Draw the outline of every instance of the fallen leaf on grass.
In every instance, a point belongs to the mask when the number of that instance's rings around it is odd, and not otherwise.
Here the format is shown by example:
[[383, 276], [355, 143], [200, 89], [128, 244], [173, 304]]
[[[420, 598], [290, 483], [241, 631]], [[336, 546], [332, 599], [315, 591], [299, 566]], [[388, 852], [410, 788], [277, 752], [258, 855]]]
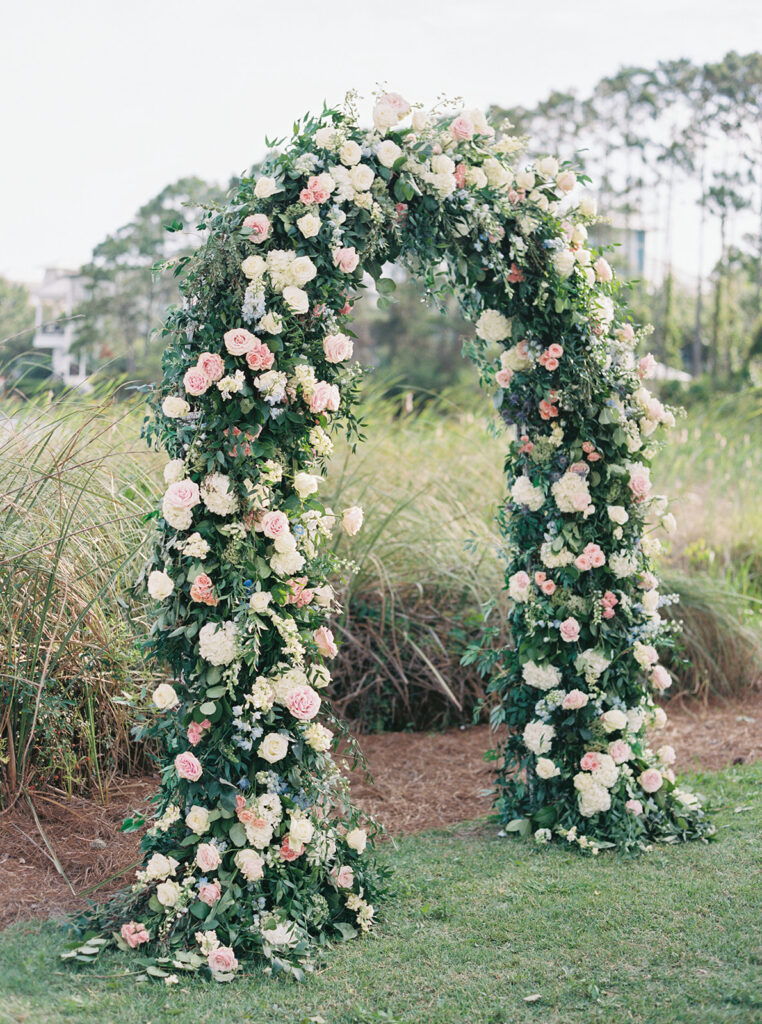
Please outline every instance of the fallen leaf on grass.
[[541, 999], [541, 994], [533, 994], [522, 998], [526, 1003], [533, 1003]]

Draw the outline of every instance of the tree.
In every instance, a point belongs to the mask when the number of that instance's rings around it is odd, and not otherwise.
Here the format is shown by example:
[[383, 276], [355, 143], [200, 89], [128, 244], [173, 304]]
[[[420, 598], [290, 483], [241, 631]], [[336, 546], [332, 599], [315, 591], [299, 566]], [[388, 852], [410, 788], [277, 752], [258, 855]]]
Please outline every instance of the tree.
[[166, 308], [178, 299], [176, 280], [170, 273], [155, 273], [157, 265], [175, 261], [196, 248], [204, 236], [195, 230], [200, 206], [222, 199], [221, 190], [196, 177], [182, 179], [168, 186], [138, 210], [133, 220], [116, 231], [95, 248], [91, 262], [81, 269], [85, 279], [86, 299], [77, 312], [85, 316], [78, 334], [77, 346], [86, 348], [98, 364], [110, 363], [110, 370], [151, 379], [159, 375], [159, 353], [153, 353], [151, 340]]

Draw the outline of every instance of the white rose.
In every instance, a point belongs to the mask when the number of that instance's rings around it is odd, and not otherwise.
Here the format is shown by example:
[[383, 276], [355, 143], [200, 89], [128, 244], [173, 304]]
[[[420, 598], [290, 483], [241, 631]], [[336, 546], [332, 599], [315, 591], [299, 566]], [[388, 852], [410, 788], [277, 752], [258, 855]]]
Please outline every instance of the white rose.
[[623, 506], [612, 505], [607, 507], [607, 513], [610, 520], [619, 525], [625, 524], [629, 520], [629, 515]]
[[307, 313], [309, 306], [309, 299], [307, 293], [298, 287], [292, 286], [287, 286], [283, 291], [283, 299], [290, 311], [297, 315]]
[[560, 769], [550, 758], [538, 757], [536, 767], [536, 774], [542, 779], [547, 780], [560, 775]]
[[325, 149], [333, 149], [337, 138], [336, 129], [331, 125], [322, 127], [316, 131], [315, 136], [316, 145], [320, 148]]
[[535, 177], [534, 173], [528, 170], [517, 172], [515, 180], [517, 189], [522, 190], [529, 191], [534, 188], [535, 182]]
[[592, 196], [585, 194], [580, 198], [579, 205], [579, 209], [581, 214], [586, 217], [595, 217], [597, 212], [597, 200]]
[[262, 277], [265, 271], [267, 264], [263, 257], [259, 255], [253, 255], [246, 258], [241, 264], [241, 269], [246, 277], [251, 280], [254, 280]]
[[190, 411], [190, 405], [186, 400], [175, 396], [168, 396], [163, 400], [162, 407], [163, 414], [169, 418], [182, 418], [188, 415]]
[[150, 596], [155, 600], [162, 600], [171, 595], [174, 589], [174, 583], [167, 573], [162, 571], [155, 570], [150, 573], [147, 583], [147, 588]]
[[454, 161], [450, 157], [445, 154], [439, 154], [432, 157], [431, 162], [431, 168], [433, 173], [438, 174], [453, 174], [456, 166]]
[[254, 191], [255, 196], [261, 199], [271, 197], [278, 189], [278, 185], [274, 178], [266, 176], [262, 176], [257, 180]]
[[354, 506], [345, 510], [342, 515], [342, 528], [349, 536], [353, 536], [357, 534], [363, 525], [364, 515], [362, 508], [358, 506]]
[[167, 485], [184, 479], [186, 471], [185, 463], [183, 459], [172, 459], [165, 465], [163, 473], [164, 479]]
[[345, 840], [348, 847], [361, 854], [365, 849], [367, 841], [367, 834], [364, 829], [356, 828], [347, 833]]
[[497, 342], [505, 339], [509, 337], [511, 329], [511, 321], [498, 311], [491, 309], [487, 309], [481, 314], [476, 324], [476, 329], [477, 335], [486, 341], [491, 342]]
[[508, 171], [501, 162], [494, 158], [489, 158], [484, 162], [483, 167], [489, 185], [494, 188], [500, 188], [506, 185], [510, 179], [510, 175]]
[[559, 252], [555, 253], [552, 259], [553, 266], [561, 278], [568, 278], [572, 273], [575, 266], [575, 253], [570, 249], [564, 249]]
[[157, 886], [156, 893], [157, 898], [160, 904], [165, 907], [170, 908], [175, 906], [179, 898], [181, 891], [179, 884], [173, 881], [165, 881]]
[[279, 733], [269, 733], [264, 738], [260, 744], [257, 751], [260, 757], [270, 763], [275, 763], [283, 759], [286, 755], [288, 751], [288, 739]]
[[349, 175], [350, 181], [354, 189], [360, 192], [367, 191], [371, 186], [375, 176], [372, 168], [365, 164], [359, 164], [350, 170]]
[[209, 813], [207, 809], [198, 805], [193, 805], [185, 818], [185, 822], [188, 828], [197, 835], [201, 835], [208, 831], [209, 825]]
[[290, 818], [289, 839], [290, 845], [298, 847], [307, 844], [312, 840], [314, 832], [314, 826], [312, 822], [309, 818], [294, 817]]
[[256, 613], [260, 614], [265, 612], [269, 605], [271, 600], [271, 594], [266, 591], [256, 591], [251, 596], [249, 604], [251, 609]]
[[559, 171], [559, 163], [556, 158], [549, 156], [539, 161], [537, 168], [540, 173], [546, 178], [554, 179]]
[[234, 860], [236, 865], [239, 869], [246, 880], [251, 882], [259, 880], [263, 877], [264, 859], [253, 850], [249, 849], [241, 849], [235, 855]]
[[359, 163], [362, 157], [362, 149], [354, 140], [348, 140], [342, 144], [339, 150], [339, 157], [342, 163], [347, 167], [351, 167]]
[[317, 269], [315, 265], [308, 256], [296, 257], [291, 263], [288, 272], [289, 283], [300, 288], [316, 277], [317, 273]]
[[318, 234], [321, 226], [321, 221], [319, 217], [311, 213], [307, 213], [296, 221], [297, 225], [300, 231], [305, 238], [311, 238]]
[[322, 607], [328, 607], [332, 602], [335, 596], [333, 588], [329, 585], [325, 585], [321, 587], [314, 588], [313, 592], [314, 598], [318, 605]]
[[380, 164], [385, 167], [391, 168], [394, 164], [402, 155], [402, 149], [395, 143], [391, 140], [384, 140], [376, 147], [376, 153]]
[[317, 491], [321, 478], [304, 472], [298, 472], [294, 478], [294, 488], [300, 498], [303, 499]]
[[274, 335], [281, 334], [283, 327], [283, 321], [281, 316], [276, 313], [268, 312], [263, 316], [259, 322], [259, 327], [267, 333]]
[[428, 114], [424, 110], [416, 109], [412, 115], [412, 121], [411, 121], [413, 130], [417, 132], [423, 131], [427, 127], [428, 121]]
[[600, 717], [605, 730], [608, 733], [625, 729], [628, 723], [627, 717], [620, 709], [612, 709], [607, 711]]
[[177, 694], [174, 688], [168, 683], [161, 683], [154, 691], [152, 695], [153, 704], [160, 710], [164, 710], [174, 707], [178, 702]]
[[661, 525], [667, 534], [671, 536], [676, 532], [677, 524], [675, 517], [672, 513], [668, 513], [661, 518]]

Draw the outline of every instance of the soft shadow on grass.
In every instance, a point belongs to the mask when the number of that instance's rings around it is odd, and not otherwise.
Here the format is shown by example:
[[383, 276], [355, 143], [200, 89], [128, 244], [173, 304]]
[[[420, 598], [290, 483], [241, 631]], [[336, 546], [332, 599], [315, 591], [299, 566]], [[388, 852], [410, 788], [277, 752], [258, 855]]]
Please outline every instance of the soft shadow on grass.
[[138, 985], [117, 975], [129, 962], [124, 956], [105, 956], [95, 967], [76, 974], [56, 961], [62, 934], [53, 922], [15, 925], [0, 936], [0, 1020], [14, 1022], [120, 1024], [172, 1021], [189, 1024], [286, 1021], [334, 1024], [511, 1024], [531, 1021], [540, 1024], [713, 1024], [718, 1021], [748, 1024], [762, 1019], [762, 961], [760, 856], [762, 765], [693, 777], [690, 784], [710, 798], [720, 837], [717, 844], [658, 849], [634, 862], [603, 854], [596, 861], [565, 850], [498, 838], [493, 827], [464, 827], [405, 838], [383, 850], [396, 869], [397, 895], [387, 906], [377, 935], [330, 951], [326, 968], [301, 985], [256, 975], [225, 986], [184, 978], [172, 989], [159, 982]]

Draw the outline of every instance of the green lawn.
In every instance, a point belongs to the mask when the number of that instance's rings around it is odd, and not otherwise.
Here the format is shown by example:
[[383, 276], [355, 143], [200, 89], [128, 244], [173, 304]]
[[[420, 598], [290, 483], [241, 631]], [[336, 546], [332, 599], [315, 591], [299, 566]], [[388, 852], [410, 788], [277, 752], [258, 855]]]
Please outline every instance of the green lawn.
[[633, 862], [606, 854], [594, 861], [562, 849], [497, 838], [494, 828], [480, 823], [405, 839], [384, 851], [396, 867], [396, 892], [376, 936], [339, 947], [330, 955], [327, 969], [302, 984], [254, 976], [226, 986], [186, 979], [169, 989], [162, 982], [138, 984], [117, 975], [128, 961], [121, 956], [103, 956], [98, 964], [77, 974], [56, 961], [61, 935], [54, 923], [12, 926], [0, 938], [0, 1020], [18, 1022], [91, 1022], [97, 1024], [284, 1022], [447, 1024], [596, 1024], [703, 1024], [762, 1021], [762, 809], [760, 764], [697, 777], [690, 782], [710, 799], [720, 838], [714, 845], [659, 849]]

